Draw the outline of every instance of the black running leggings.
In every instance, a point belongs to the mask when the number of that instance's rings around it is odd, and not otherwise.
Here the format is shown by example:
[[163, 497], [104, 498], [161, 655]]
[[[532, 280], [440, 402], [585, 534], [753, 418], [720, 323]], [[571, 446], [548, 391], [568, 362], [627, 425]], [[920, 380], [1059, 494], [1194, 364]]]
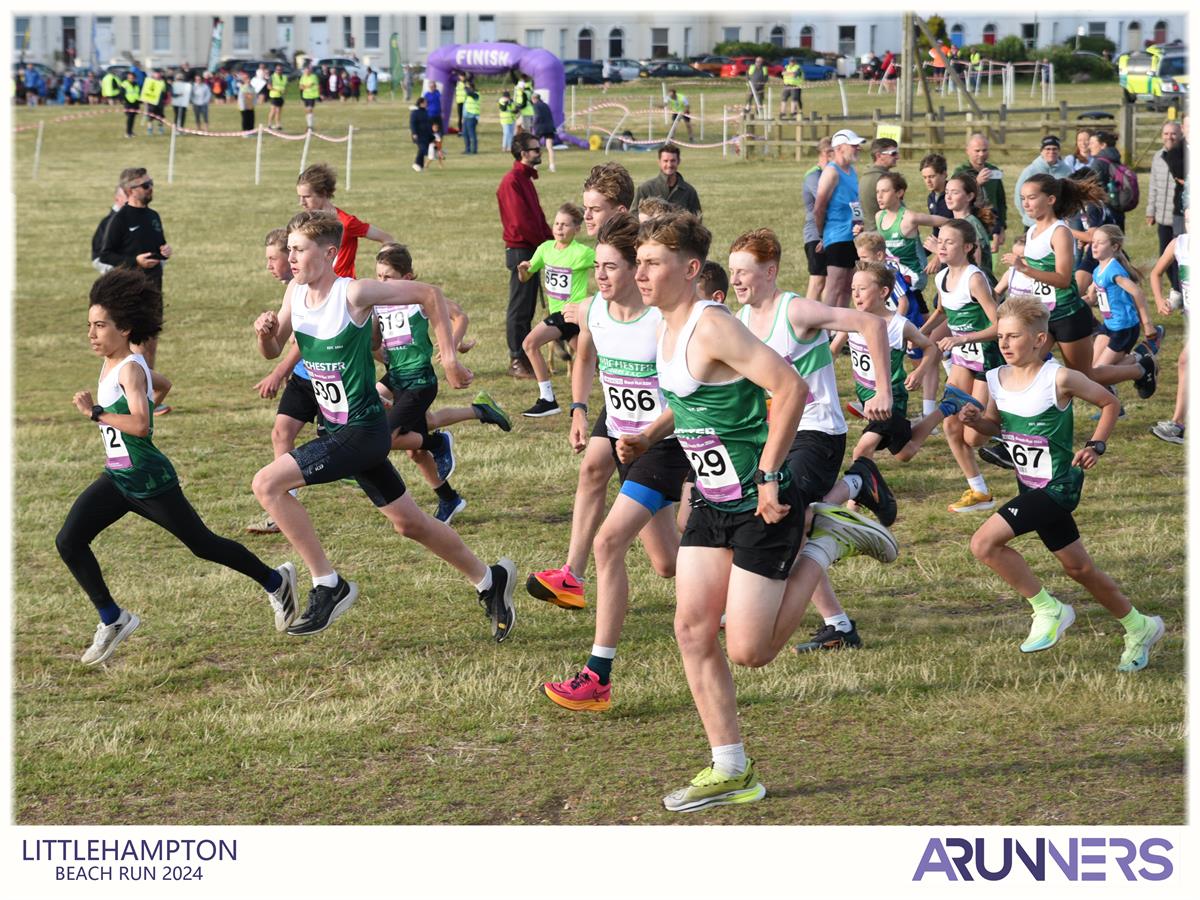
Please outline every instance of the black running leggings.
[[275, 572], [241, 544], [214, 534], [203, 522], [178, 486], [156, 496], [144, 499], [130, 498], [123, 494], [109, 477], [101, 475], [76, 499], [55, 542], [62, 559], [95, 606], [99, 608], [113, 601], [90, 544], [102, 531], [131, 511], [162, 527], [176, 537], [197, 557], [220, 564], [246, 575], [265, 589], [272, 582]]

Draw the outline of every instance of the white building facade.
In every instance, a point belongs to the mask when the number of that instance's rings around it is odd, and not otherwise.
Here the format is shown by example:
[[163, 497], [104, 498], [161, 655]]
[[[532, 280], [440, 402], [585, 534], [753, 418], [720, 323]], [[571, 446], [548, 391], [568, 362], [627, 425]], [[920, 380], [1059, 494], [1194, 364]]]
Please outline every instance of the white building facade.
[[[900, 13], [820, 15], [805, 12], [676, 14], [656, 12], [540, 12], [524, 13], [293, 14], [55, 15], [14, 14], [14, 56], [60, 68], [136, 58], [149, 66], [203, 65], [208, 61], [215, 18], [223, 23], [219, 58], [261, 58], [278, 49], [291, 59], [300, 51], [314, 58], [354, 54], [378, 67], [388, 67], [390, 35], [397, 34], [401, 61], [422, 64], [430, 51], [447, 44], [502, 40], [546, 48], [563, 58], [684, 58], [710, 52], [719, 41], [735, 40], [772, 43], [780, 47], [807, 47], [824, 54], [856, 57], [902, 48]], [[995, 15], [939, 10], [955, 43], [991, 43], [1013, 34], [1033, 48], [1068, 42], [1080, 33], [1105, 37], [1117, 44], [1118, 52], [1186, 37], [1186, 17], [1178, 12], [1040, 16], [1035, 13]]]

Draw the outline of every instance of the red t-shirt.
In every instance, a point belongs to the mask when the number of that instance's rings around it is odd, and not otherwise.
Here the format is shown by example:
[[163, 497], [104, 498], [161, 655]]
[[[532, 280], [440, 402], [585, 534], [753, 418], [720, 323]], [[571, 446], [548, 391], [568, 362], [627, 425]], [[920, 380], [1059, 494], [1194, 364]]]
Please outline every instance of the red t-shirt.
[[370, 227], [368, 223], [361, 221], [354, 216], [335, 207], [336, 213], [343, 229], [341, 243], [334, 264], [334, 271], [340, 277], [356, 278], [355, 265], [359, 237], [365, 237]]

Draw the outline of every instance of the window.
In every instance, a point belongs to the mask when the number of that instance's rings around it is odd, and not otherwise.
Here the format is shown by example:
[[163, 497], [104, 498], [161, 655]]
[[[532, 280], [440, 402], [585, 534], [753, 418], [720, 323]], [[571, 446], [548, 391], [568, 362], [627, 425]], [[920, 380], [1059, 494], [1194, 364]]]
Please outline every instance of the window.
[[152, 42], [153, 52], [160, 53], [170, 51], [170, 16], [153, 16], [153, 35]]
[[800, 36], [800, 44], [801, 48], [810, 49], [813, 47], [814, 30], [812, 26], [806, 26], [801, 27]]
[[529, 48], [533, 49], [542, 48], [543, 44], [544, 31], [541, 29], [526, 29], [525, 34], [524, 45]]
[[354, 42], [353, 27], [353, 21], [351, 16], [342, 16], [342, 31], [343, 35], [342, 44], [343, 48], [351, 49], [355, 46]]
[[479, 40], [482, 42], [493, 42], [496, 40], [495, 19], [495, 15], [481, 15], [478, 17], [479, 29]]
[[68, 61], [73, 61], [77, 55], [76, 38], [76, 17], [72, 16], [62, 16], [63, 50], [64, 55]]
[[624, 56], [624, 37], [623, 30], [619, 28], [613, 28], [610, 32], [608, 42], [609, 43], [608, 54], [609, 58], [620, 58]]
[[993, 24], [989, 23], [984, 26], [982, 34], [983, 38], [983, 43], [987, 45], [994, 45], [996, 42], [997, 27]]
[[1102, 21], [1093, 21], [1088, 23], [1088, 35], [1091, 37], [1106, 38], [1106, 23]]
[[1166, 43], [1168, 39], [1168, 27], [1166, 21], [1160, 20], [1154, 24], [1154, 34], [1153, 39], [1154, 43]]
[[856, 26], [839, 26], [839, 35], [838, 48], [841, 55], [853, 58], [856, 54]]
[[376, 49], [380, 47], [380, 16], [364, 16], [364, 48], [369, 49]]
[[578, 58], [586, 60], [593, 60], [593, 33], [591, 29], [586, 28], [579, 31], [578, 42]]
[[250, 49], [249, 32], [249, 16], [234, 16], [234, 25], [233, 48], [236, 52], [237, 50], [245, 51]]
[[774, 46], [781, 49], [785, 46], [786, 33], [784, 27], [777, 25], [771, 29], [770, 36], [770, 43]]
[[140, 51], [140, 27], [141, 21], [139, 16], [132, 16], [130, 19], [130, 47], [132, 51]]
[[568, 29], [564, 28], [559, 28], [558, 55], [560, 59], [567, 57], [567, 51]]
[[19, 54], [23, 52], [26, 48], [26, 35], [30, 30], [31, 22], [31, 18], [26, 16], [23, 16], [14, 18], [14, 51]]
[[736, 26], [723, 28], [724, 40], [726, 42], [735, 42], [740, 41], [740, 27]]
[[762, 26], [755, 26], [755, 43], [762, 43], [763, 31]]
[[455, 43], [455, 15], [443, 15], [439, 17], [440, 19], [440, 46], [450, 45]]
[[964, 46], [965, 30], [963, 25], [956, 23], [950, 28], [950, 39], [952, 46], [959, 48]]
[[1038, 29], [1038, 23], [1035, 22], [1031, 23], [1023, 23], [1021, 26], [1021, 36], [1025, 46], [1029, 49], [1033, 49], [1037, 47]]
[[669, 28], [651, 28], [651, 57], [657, 59], [669, 57]]
[[418, 50], [423, 51], [427, 49], [427, 17], [421, 14], [418, 18]]

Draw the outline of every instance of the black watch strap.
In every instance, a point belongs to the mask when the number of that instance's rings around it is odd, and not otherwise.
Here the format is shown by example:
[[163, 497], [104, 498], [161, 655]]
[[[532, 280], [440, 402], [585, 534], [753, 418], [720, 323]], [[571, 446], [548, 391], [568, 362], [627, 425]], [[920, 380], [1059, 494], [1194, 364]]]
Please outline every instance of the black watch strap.
[[98, 422], [100, 417], [105, 411], [103, 406], [97, 404], [92, 407], [90, 418], [94, 422]]
[[578, 402], [572, 402], [569, 406], [569, 412], [573, 412], [577, 409], [582, 410], [586, 418], [588, 414], [588, 406], [586, 403]]

